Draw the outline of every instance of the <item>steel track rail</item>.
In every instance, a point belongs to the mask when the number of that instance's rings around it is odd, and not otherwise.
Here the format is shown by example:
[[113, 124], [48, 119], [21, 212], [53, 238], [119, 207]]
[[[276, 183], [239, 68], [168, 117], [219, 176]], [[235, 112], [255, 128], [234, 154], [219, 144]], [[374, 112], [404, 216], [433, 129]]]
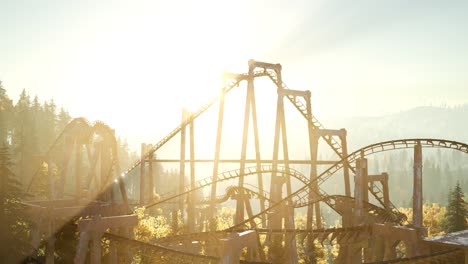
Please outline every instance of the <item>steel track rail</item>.
[[[425, 138], [415, 138], [411, 139], [401, 139], [385, 141], [369, 145], [355, 151], [333, 165], [323, 172], [315, 179], [286, 197], [276, 203], [255, 215], [253, 218], [259, 218], [278, 206], [298, 195], [303, 196], [316, 180], [319, 185], [330, 178], [330, 177], [342, 167], [342, 163], [346, 160], [350, 163], [355, 161], [359, 156], [368, 156], [376, 153], [393, 150], [413, 148], [416, 144], [420, 144], [426, 148], [444, 148], [457, 150], [468, 154], [468, 145], [464, 143], [450, 140]], [[254, 219], [247, 219], [232, 227], [226, 229], [226, 231], [233, 230], [244, 225]]]
[[[198, 117], [212, 106], [221, 98], [217, 96], [211, 100], [200, 108], [195, 112], [190, 114], [181, 124], [174, 129], [162, 139], [158, 142], [143, 155], [143, 159], [147, 159], [177, 134], [185, 127], [194, 121]], [[223, 89], [226, 94], [243, 81], [248, 79], [248, 74], [238, 74], [235, 78], [230, 80], [227, 85]], [[141, 164], [141, 159], [137, 159], [123, 174], [125, 175], [129, 174], [134, 169]], [[254, 72], [254, 78], [257, 77], [267, 76], [266, 71], [262, 70]]]
[[231, 232], [242, 232], [248, 230], [252, 230], [262, 234], [269, 233], [280, 233], [278, 234], [292, 233], [297, 235], [304, 234], [312, 234], [316, 235], [321, 234], [322, 236], [327, 235], [342, 233], [369, 232], [371, 232], [372, 226], [368, 225], [363, 226], [340, 228], [314, 229], [271, 229], [265, 228], [243, 229], [234, 230], [229, 232], [223, 230], [210, 232], [202, 232], [188, 233], [172, 236], [161, 238], [154, 240], [155, 243], [160, 244], [179, 242], [192, 241], [209, 241], [209, 240], [222, 238]]
[[[162, 196], [163, 198], [155, 202], [145, 205], [144, 208], [149, 208], [187, 194], [191, 192], [196, 191], [212, 184], [240, 177], [241, 173], [240, 169], [236, 169], [218, 174], [216, 180], [212, 182], [212, 178], [205, 178], [196, 182], [195, 184], [195, 188], [193, 189], [188, 185], [184, 187], [184, 192], [178, 194], [174, 191]], [[287, 174], [299, 180], [305, 184], [307, 184], [306, 178], [303, 174], [296, 170], [291, 168], [287, 171], [285, 167], [278, 166], [277, 170], [273, 170], [273, 165], [262, 165], [260, 171], [258, 171], [256, 166], [248, 167], [243, 170], [242, 175], [246, 176], [251, 175], [262, 173], [271, 173], [273, 172]]]

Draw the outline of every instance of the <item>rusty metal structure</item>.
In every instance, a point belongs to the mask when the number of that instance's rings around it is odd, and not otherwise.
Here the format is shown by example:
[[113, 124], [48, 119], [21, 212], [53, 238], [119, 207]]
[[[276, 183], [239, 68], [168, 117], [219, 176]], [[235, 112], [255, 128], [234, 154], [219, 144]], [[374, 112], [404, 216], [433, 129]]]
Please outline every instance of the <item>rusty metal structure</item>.
[[[68, 125], [42, 159], [39, 171], [33, 176], [28, 191], [36, 194], [36, 198], [25, 202], [34, 225], [30, 240], [36, 250], [41, 243], [46, 245], [46, 263], [53, 263], [55, 238], [58, 227], [72, 220], [79, 233], [79, 238], [74, 263], [101, 263], [102, 256], [101, 239], [109, 240], [108, 253], [110, 263], [132, 263], [135, 251], [145, 257], [146, 261], [160, 263], [298, 263], [298, 244], [312, 251], [305, 253], [313, 256], [314, 244], [340, 245], [336, 263], [439, 263], [444, 260], [468, 262], [468, 250], [435, 248], [425, 239], [427, 232], [423, 225], [422, 200], [422, 148], [446, 148], [468, 153], [468, 144], [448, 140], [420, 138], [394, 140], [376, 143], [348, 153], [346, 129], [325, 129], [312, 112], [311, 91], [290, 90], [283, 81], [281, 65], [250, 60], [246, 74], [225, 74], [226, 85], [222, 87], [219, 95], [195, 112], [183, 111], [181, 124], [154, 145], [141, 144], [141, 158], [124, 171], [119, 167], [117, 145], [114, 131], [102, 122], [91, 124], [84, 118], [77, 118]], [[410, 225], [403, 224], [408, 220], [392, 203], [389, 194], [389, 174], [370, 175], [367, 157], [376, 153], [398, 149], [414, 149], [413, 180], [413, 219]], [[221, 158], [226, 96], [244, 81], [247, 83], [243, 119], [241, 149], [238, 159]], [[176, 224], [182, 222], [184, 226], [178, 233], [149, 242], [134, 240], [131, 229], [139, 222], [133, 211], [135, 207], [153, 208], [171, 205]], [[261, 156], [256, 97], [254, 80], [263, 77], [270, 79], [276, 91], [276, 110], [272, 149], [267, 159]], [[195, 155], [195, 120], [218, 103], [215, 145], [212, 159], [197, 159]], [[288, 102], [299, 112], [307, 129], [307, 138], [303, 139], [308, 149], [309, 158], [304, 160], [290, 159], [287, 132], [288, 128], [285, 107]], [[155, 195], [160, 175], [155, 174], [155, 165], [165, 163], [179, 164], [179, 178], [170, 180], [177, 181], [177, 189]], [[235, 205], [235, 217], [231, 226], [219, 231], [215, 221], [219, 204], [232, 200]], [[320, 203], [331, 208], [341, 217], [341, 228], [326, 228], [323, 223]], [[162, 159], [157, 155], [162, 147], [180, 135], [180, 156], [172, 159]], [[343, 176], [342, 183], [344, 194], [328, 194], [320, 186], [338, 172]], [[200, 163], [213, 165], [207, 177], [197, 180], [195, 167]], [[325, 145], [336, 156], [336, 160], [319, 160], [319, 143]], [[306, 213], [305, 228], [296, 228], [294, 218], [301, 207]], [[247, 153], [249, 136], [253, 136], [255, 159], [249, 159]], [[396, 248], [400, 242], [404, 243], [406, 258], [397, 259]], [[228, 163], [238, 168], [220, 173], [220, 165]], [[36, 183], [41, 177], [48, 180], [41, 188]], [[308, 166], [306, 174], [293, 166]], [[138, 185], [136, 190], [129, 190], [128, 182]], [[219, 188], [233, 182], [224, 191]], [[128, 197], [129, 192], [133, 192], [134, 200]], [[187, 136], [189, 153], [186, 158]], [[207, 195], [195, 195], [207, 190]], [[319, 172], [319, 167], [329, 167]], [[188, 174], [185, 167], [189, 163]], [[291, 183], [298, 182], [300, 187]]]

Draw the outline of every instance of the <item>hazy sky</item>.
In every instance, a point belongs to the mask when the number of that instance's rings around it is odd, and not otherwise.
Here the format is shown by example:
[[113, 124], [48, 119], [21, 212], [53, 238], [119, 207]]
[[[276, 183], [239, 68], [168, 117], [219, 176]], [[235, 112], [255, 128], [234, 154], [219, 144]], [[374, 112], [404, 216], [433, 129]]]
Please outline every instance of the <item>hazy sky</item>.
[[314, 109], [321, 120], [330, 116], [375, 115], [396, 112], [416, 106], [468, 103], [468, 15], [468, 1], [374, 1], [174, 1], [82, 1], [44, 0], [40, 1], [0, 0], [0, 79], [14, 100], [25, 87], [31, 96], [39, 95], [42, 100], [53, 98], [57, 104], [65, 106], [74, 117], [85, 116], [92, 120], [100, 119], [106, 122], [133, 143], [158, 139], [180, 121], [180, 109], [183, 105], [194, 108], [216, 94], [222, 85], [220, 75], [223, 70], [246, 72], [248, 58], [283, 64], [283, 80], [292, 88], [312, 90]]

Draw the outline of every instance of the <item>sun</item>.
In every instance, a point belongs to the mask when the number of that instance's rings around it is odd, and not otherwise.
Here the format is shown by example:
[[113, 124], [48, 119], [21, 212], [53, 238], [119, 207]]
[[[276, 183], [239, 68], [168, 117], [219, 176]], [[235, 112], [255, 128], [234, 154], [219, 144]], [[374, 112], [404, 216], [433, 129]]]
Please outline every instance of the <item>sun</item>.
[[[257, 51], [252, 51], [248, 42], [245, 38], [248, 27], [247, 22], [236, 15], [236, 5], [232, 6], [229, 14], [220, 11], [214, 12], [208, 6], [202, 7], [197, 3], [193, 13], [189, 7], [181, 9], [176, 6], [158, 7], [161, 11], [151, 14], [140, 14], [132, 19], [123, 21], [117, 18], [108, 18], [115, 24], [89, 39], [88, 35], [84, 34], [81, 42], [77, 42], [81, 51], [73, 55], [73, 65], [69, 67], [71, 74], [65, 78], [72, 81], [73, 89], [80, 90], [86, 87], [88, 94], [74, 99], [84, 106], [78, 115], [88, 116], [92, 120], [104, 120], [121, 133], [130, 137], [136, 137], [135, 141], [151, 141], [160, 136], [159, 131], [168, 131], [180, 122], [183, 107], [193, 112], [220, 95], [221, 88], [225, 85], [222, 76], [224, 71], [244, 74], [247, 70], [247, 60], [257, 58]], [[249, 41], [256, 42], [252, 37]]]

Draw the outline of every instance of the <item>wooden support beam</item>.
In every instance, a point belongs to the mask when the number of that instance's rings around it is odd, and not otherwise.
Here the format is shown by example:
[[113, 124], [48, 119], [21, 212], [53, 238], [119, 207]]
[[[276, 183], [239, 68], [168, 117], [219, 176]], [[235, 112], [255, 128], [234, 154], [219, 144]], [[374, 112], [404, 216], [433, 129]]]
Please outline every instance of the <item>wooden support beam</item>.
[[[343, 164], [343, 170], [345, 189], [345, 195], [347, 196], [351, 196], [350, 185], [349, 167], [348, 160], [344, 159]], [[341, 135], [340, 137], [342, 149], [342, 156], [343, 158], [347, 157], [348, 156], [347, 145], [347, 132], [345, 129], [341, 129]]]
[[[253, 71], [254, 67], [250, 66], [250, 60], [249, 63], [249, 70], [248, 74], [249, 76], [248, 80], [246, 97], [245, 104], [244, 118], [243, 131], [241, 151], [240, 164], [240, 175], [238, 183], [238, 187], [243, 187], [244, 183], [244, 173], [246, 156], [247, 152], [248, 134], [250, 119], [251, 104], [253, 91], [254, 87], [253, 86]], [[244, 221], [244, 195], [243, 190], [240, 190], [236, 204], [235, 225], [243, 221]]]
[[222, 131], [224, 112], [224, 104], [225, 90], [224, 87], [221, 91], [219, 105], [218, 117], [217, 132], [215, 150], [215, 154], [213, 162], [213, 169], [212, 180], [213, 184], [211, 186], [211, 201], [210, 208], [208, 213], [209, 227], [211, 231], [214, 231], [216, 228], [214, 220], [214, 216], [216, 209], [216, 202], [215, 204], [216, 196], [216, 189], [217, 185], [216, 182], [218, 173], [220, 152], [222, 135]]
[[[292, 164], [302, 164], [309, 165], [315, 163], [318, 165], [333, 165], [340, 160], [318, 160], [314, 162], [310, 160], [300, 160], [294, 159], [288, 160], [278, 159], [277, 162], [279, 164], [283, 164], [287, 163]], [[219, 160], [213, 159], [194, 159], [194, 163], [216, 163], [214, 162], [223, 163], [240, 163], [240, 159], [217, 159]], [[181, 159], [160, 159], [156, 159], [150, 160], [150, 162], [169, 163], [179, 163]], [[271, 164], [273, 160], [265, 159], [261, 159], [260, 162], [262, 164]], [[246, 159], [245, 162], [246, 164], [251, 163], [257, 163], [257, 159]], [[187, 159], [185, 162], [189, 162]]]
[[306, 90], [298, 90], [286, 89], [282, 89], [277, 92], [281, 95], [288, 96], [299, 96], [305, 98], [310, 97], [311, 94], [310, 91]]
[[423, 200], [422, 177], [422, 145], [418, 142], [414, 147], [414, 167], [413, 174], [414, 178], [413, 191], [413, 225], [417, 227], [423, 227]]
[[[186, 141], [186, 124], [182, 126], [181, 130], [180, 153], [179, 174], [178, 192], [179, 194], [184, 192], [185, 180], [185, 163]], [[185, 202], [183, 196], [179, 196], [179, 209], [181, 213], [181, 218], [183, 222], [184, 216], [184, 206]], [[182, 110], [182, 124], [185, 124], [186, 119], [188, 114], [186, 109], [184, 107]]]
[[[252, 116], [253, 130], [254, 134], [255, 154], [256, 167], [257, 171], [261, 171], [261, 159], [260, 152], [259, 135], [258, 128], [257, 115], [255, 95], [255, 91], [253, 89], [252, 91], [251, 98]], [[257, 178], [259, 193], [263, 194], [264, 193], [263, 184], [263, 177], [262, 173], [258, 173]], [[260, 205], [260, 210], [263, 211], [265, 210], [265, 199], [261, 198], [259, 199]], [[266, 218], [263, 214], [261, 217], [262, 223], [262, 227], [266, 227]], [[247, 163], [245, 160], [243, 162]]]
[[[149, 201], [153, 201], [154, 197], [153, 198], [154, 190], [154, 175], [153, 166], [153, 162], [148, 162], [148, 199]], [[152, 152], [149, 156], [149, 160], [153, 160], [153, 154]], [[148, 144], [148, 148], [151, 149], [152, 146]]]
[[254, 248], [256, 247], [256, 238], [257, 236], [255, 231], [251, 230], [238, 233], [231, 233], [227, 238], [223, 238], [218, 240], [219, 247], [218, 251], [218, 255], [221, 259], [220, 264], [231, 264], [238, 263], [243, 247]]
[[101, 240], [103, 233], [110, 229], [125, 228], [132, 227], [138, 224], [138, 219], [136, 215], [124, 215], [122, 216], [114, 216], [108, 217], [94, 216], [91, 218], [77, 220], [78, 229], [80, 233], [80, 238], [78, 244], [77, 252], [75, 256], [75, 263], [84, 263], [86, 258], [86, 254], [89, 242], [90, 241], [92, 242], [91, 249], [91, 264], [100, 264], [102, 255], [101, 250]]
[[337, 129], [339, 130], [333, 129], [316, 129], [316, 133], [319, 137], [332, 136], [340, 137], [341, 138], [346, 136], [346, 130], [342, 129]]
[[[195, 165], [194, 158], [195, 160], [194, 129], [194, 121], [192, 121], [189, 126], [189, 133], [190, 161], [190, 181], [191, 189], [195, 189]], [[195, 232], [194, 227], [195, 229], [195, 204], [196, 192], [192, 192], [190, 195], [188, 203], [187, 212], [187, 216], [188, 226], [189, 232]]]
[[55, 259], [54, 255], [55, 249], [55, 244], [56, 240], [55, 235], [55, 221], [53, 220], [49, 220], [48, 225], [47, 237], [46, 254], [46, 264], [53, 264]]
[[75, 156], [76, 154], [75, 165], [75, 193], [77, 197], [81, 197], [81, 193], [82, 189], [81, 184], [81, 159], [82, 155], [81, 154], [81, 143], [77, 140], [75, 144], [76, 144], [76, 150]]
[[248, 65], [249, 63], [249, 70], [252, 69], [252, 71], [256, 68], [272, 69], [278, 72], [280, 72], [282, 67], [281, 68], [281, 64], [275, 64], [263, 62], [253, 60], [249, 60]]
[[355, 182], [354, 195], [355, 199], [354, 220], [354, 224], [357, 225], [359, 224], [363, 215], [363, 202], [369, 201], [368, 200], [367, 175], [367, 159], [363, 158], [356, 159], [356, 171]]
[[368, 182], [372, 182], [379, 181], [381, 182], [386, 180], [388, 178], [388, 174], [386, 173], [381, 173], [383, 174], [373, 175], [368, 175]]
[[146, 148], [146, 144], [142, 143], [141, 146], [141, 153], [140, 172], [140, 205], [144, 205], [145, 203], [145, 188], [146, 184], [145, 179], [145, 162]]
[[[309, 187], [308, 196], [309, 200], [317, 200], [320, 198], [318, 197], [319, 191], [318, 184], [316, 180], [317, 176], [317, 168], [318, 144], [318, 140], [317, 129], [314, 128], [312, 121], [313, 114], [312, 113], [311, 99], [310, 95], [304, 99], [306, 99], [308, 120], [307, 120], [309, 140], [309, 147], [311, 164], [309, 180], [314, 183]], [[306, 221], [307, 228], [312, 229], [313, 227], [313, 223], [314, 207], [315, 209], [316, 228], [322, 228], [321, 216], [320, 207], [319, 203], [318, 203], [308, 205], [307, 212], [307, 223]], [[311, 241], [308, 242], [312, 243]]]
[[49, 196], [51, 200], [56, 199], [56, 193], [55, 180], [53, 174], [53, 170], [52, 165], [53, 163], [51, 157], [48, 157], [48, 172], [49, 190]]

